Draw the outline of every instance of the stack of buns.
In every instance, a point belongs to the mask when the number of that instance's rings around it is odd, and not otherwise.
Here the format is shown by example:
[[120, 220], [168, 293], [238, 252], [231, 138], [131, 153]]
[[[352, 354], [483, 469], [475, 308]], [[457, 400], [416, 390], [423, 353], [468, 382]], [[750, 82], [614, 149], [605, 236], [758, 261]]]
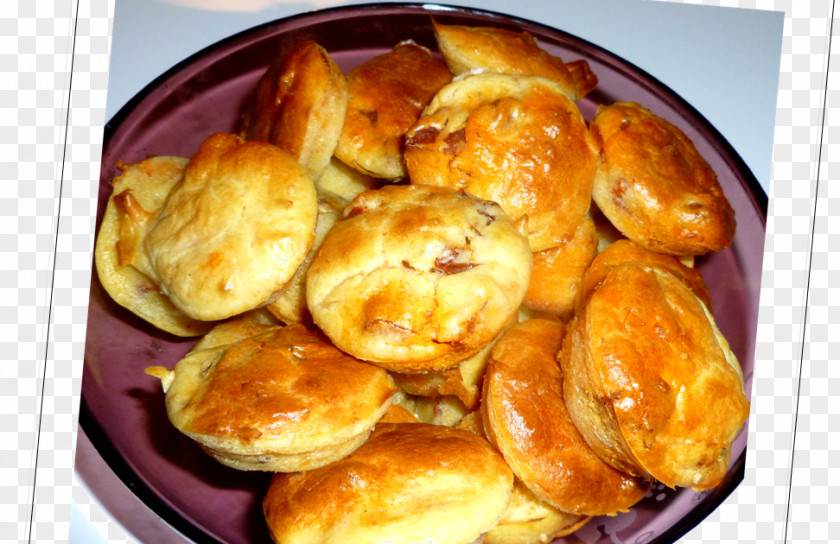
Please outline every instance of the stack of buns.
[[693, 257], [729, 247], [735, 231], [734, 215], [711, 169], [681, 130], [637, 103], [604, 104], [588, 122], [575, 104], [598, 84], [584, 59], [567, 63], [543, 50], [529, 33], [431, 22], [439, 45], [435, 52], [408, 40], [343, 74], [322, 46], [306, 40], [283, 53], [259, 81], [237, 133], [211, 134], [192, 158], [157, 157], [121, 166], [97, 241], [96, 264], [101, 281], [114, 300], [167, 333], [201, 339], [173, 368], [147, 368], [162, 383], [168, 416], [175, 427], [228, 467], [274, 473], [263, 504], [268, 530], [277, 543], [377, 542], [544, 543], [575, 531], [596, 516], [621, 514], [645, 497], [653, 482], [702, 490], [718, 485], [729, 467], [729, 450], [749, 411], [741, 368], [713, 319], [710, 295]]

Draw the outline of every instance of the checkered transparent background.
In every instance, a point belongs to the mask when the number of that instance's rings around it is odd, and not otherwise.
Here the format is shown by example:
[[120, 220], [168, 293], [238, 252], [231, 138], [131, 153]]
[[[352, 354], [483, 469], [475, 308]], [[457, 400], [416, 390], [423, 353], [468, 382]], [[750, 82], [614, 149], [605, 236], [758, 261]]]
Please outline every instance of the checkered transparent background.
[[[71, 496], [109, 542], [127, 542], [129, 537], [73, 481], [74, 444], [81, 382], [96, 197], [114, 0], [5, 0], [0, 6], [0, 315], [0, 538], [7, 542], [67, 540]], [[711, 1], [689, 3], [782, 11], [786, 13], [754, 383], [746, 480], [725, 504], [685, 537], [684, 542], [840, 542], [840, 368], [830, 360], [840, 347], [840, 184], [840, 158], [840, 76], [836, 70], [827, 78], [832, 1], [767, 0]]]

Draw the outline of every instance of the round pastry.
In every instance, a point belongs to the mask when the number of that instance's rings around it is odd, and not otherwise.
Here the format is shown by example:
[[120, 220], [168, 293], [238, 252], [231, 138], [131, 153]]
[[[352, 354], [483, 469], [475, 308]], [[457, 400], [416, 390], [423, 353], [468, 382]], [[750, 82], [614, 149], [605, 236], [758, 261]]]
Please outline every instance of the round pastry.
[[575, 303], [580, 291], [584, 276], [590, 264], [597, 254], [599, 239], [593, 219], [588, 213], [576, 230], [574, 236], [566, 242], [555, 247], [534, 253], [534, 264], [529, 287], [523, 302], [524, 306], [530, 309], [555, 315], [565, 321], [575, 313]]
[[422, 372], [452, 367], [481, 350], [515, 316], [528, 284], [532, 260], [527, 241], [497, 204], [451, 189], [416, 185], [391, 185], [361, 194], [343, 209], [343, 217], [327, 234], [308, 270], [306, 285], [307, 304], [315, 322], [339, 348], [356, 357], [374, 362], [394, 372]]
[[622, 102], [600, 107], [591, 125], [596, 140], [603, 144], [592, 195], [593, 199], [604, 214], [627, 238], [652, 251], [677, 255], [699, 255], [726, 248], [731, 244], [736, 226], [734, 212], [723, 192], [714, 172], [686, 135], [677, 127], [636, 103]]
[[323, 47], [309, 39], [297, 44], [270, 66], [258, 82], [251, 105], [243, 117], [242, 135], [247, 140], [259, 140], [272, 143], [288, 152], [303, 165], [313, 179], [318, 179], [327, 168], [341, 132], [347, 107], [348, 95], [347, 82], [344, 75]]
[[563, 395], [564, 376], [555, 357], [560, 348], [564, 332], [564, 325], [554, 321], [534, 319], [520, 323], [505, 334], [493, 351], [485, 378], [481, 410], [488, 438], [500, 451], [518, 479], [540, 500], [565, 512], [586, 516], [612, 515], [625, 511], [645, 496], [649, 487], [648, 483], [617, 470], [600, 459], [587, 444], [572, 422]]
[[206, 333], [215, 324], [190, 318], [174, 305], [167, 295], [162, 292], [155, 280], [143, 247], [143, 242], [154, 215], [163, 204], [169, 191], [180, 179], [189, 161], [185, 158], [168, 156], [156, 156], [133, 164], [117, 163], [122, 173], [112, 180], [113, 191], [108, 201], [98, 233], [94, 254], [97, 273], [102, 286], [114, 301], [159, 329], [178, 336], [189, 337]]
[[263, 502], [263, 510], [273, 540], [279, 544], [385, 543], [400, 544], [431, 542], [438, 544], [463, 544], [473, 541], [497, 523], [510, 500], [513, 476], [501, 456], [486, 440], [468, 431], [420, 423], [378, 424], [365, 444], [346, 458], [320, 469], [300, 473], [275, 475]]
[[590, 266], [586, 271], [576, 304], [577, 309], [581, 307], [586, 299], [600, 284], [612, 269], [623, 262], [634, 261], [661, 268], [672, 274], [684, 282], [707, 308], [711, 310], [711, 295], [699, 270], [685, 265], [677, 257], [650, 251], [627, 239], [619, 239], [606, 246], [592, 261]]
[[680, 486], [701, 490], [717, 486], [728, 469], [730, 447], [749, 414], [749, 403], [745, 395], [742, 369], [707, 308], [681, 279], [659, 267], [632, 261], [620, 264], [611, 269], [569, 326], [560, 357], [565, 376], [564, 390], [570, 415], [587, 442], [603, 459], [618, 469], [643, 477], [656, 479], [670, 487]]
[[589, 207], [598, 151], [578, 107], [557, 84], [546, 78], [482, 72], [460, 76], [436, 95], [418, 121], [406, 135], [406, 162], [412, 183], [463, 189], [479, 197], [497, 202], [516, 221], [526, 221], [531, 251], [541, 251], [558, 245], [572, 238]]
[[178, 308], [191, 317], [202, 320], [219, 320], [250, 310], [267, 302], [271, 295], [290, 280], [306, 256], [313, 241], [317, 215], [317, 200], [314, 184], [304, 169], [287, 153], [272, 144], [257, 141], [245, 142], [235, 135], [217, 133], [206, 139], [188, 165], [181, 181], [173, 188], [145, 238], [145, 246], [161, 288]]
[[443, 61], [436, 57], [426, 48], [408, 40], [396, 45], [391, 52], [373, 58], [356, 67], [347, 74], [349, 93], [347, 110], [341, 134], [334, 153], [336, 157], [348, 165], [374, 177], [396, 180], [406, 176], [403, 154], [404, 133], [412, 126], [439, 88], [450, 81], [452, 75]]
[[360, 446], [387, 409], [396, 390], [392, 380], [383, 369], [354, 359], [332, 346], [324, 336], [299, 324], [279, 327], [235, 343], [192, 352], [178, 362], [172, 371], [159, 367], [150, 367], [146, 372], [161, 379], [166, 395], [167, 414], [173, 425], [196, 442], [219, 462], [236, 469], [281, 472], [307, 470], [325, 465], [345, 456]]
[[597, 85], [597, 77], [591, 71], [585, 59], [566, 64], [560, 59], [541, 49], [532, 35], [526, 31], [516, 32], [502, 28], [488, 27], [474, 27], [458, 25], [443, 25], [433, 20], [435, 35], [438, 47], [451, 71], [456, 75], [481, 69], [488, 69], [495, 72], [546, 77], [556, 82], [572, 99], [577, 101], [594, 89]]

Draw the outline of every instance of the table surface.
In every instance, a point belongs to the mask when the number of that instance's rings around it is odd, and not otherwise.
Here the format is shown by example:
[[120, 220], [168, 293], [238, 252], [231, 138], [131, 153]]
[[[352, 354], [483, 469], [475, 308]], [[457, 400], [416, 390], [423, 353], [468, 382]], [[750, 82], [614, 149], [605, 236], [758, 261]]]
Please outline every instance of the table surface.
[[[744, 160], [767, 194], [769, 188], [784, 13], [636, 0], [535, 0], [514, 3], [507, 0], [457, 1], [439, 2], [506, 13], [555, 27], [603, 47], [656, 77], [695, 107], [725, 137]], [[225, 11], [225, 0], [118, 0], [115, 8], [106, 115], [107, 119], [160, 74], [188, 56], [232, 34], [272, 20], [312, 10], [367, 2], [320, 0], [312, 2], [287, 2], [283, 0], [240, 0], [235, 3], [240, 11]], [[77, 442], [77, 477], [89, 499], [99, 505], [122, 530], [140, 542], [185, 542], [139, 502], [110, 470], [80, 430]], [[69, 543], [97, 544], [106, 542], [74, 502], [72, 509]]]

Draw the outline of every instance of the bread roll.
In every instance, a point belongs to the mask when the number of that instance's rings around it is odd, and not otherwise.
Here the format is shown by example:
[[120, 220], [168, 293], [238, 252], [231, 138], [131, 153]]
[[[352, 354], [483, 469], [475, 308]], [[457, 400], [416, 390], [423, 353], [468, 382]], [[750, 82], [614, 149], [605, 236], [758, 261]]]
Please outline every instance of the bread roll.
[[398, 44], [389, 52], [371, 59], [353, 69], [347, 74], [349, 89], [349, 99], [345, 120], [335, 153], [336, 157], [346, 164], [373, 177], [397, 180], [407, 176], [403, 156], [404, 134], [414, 123], [438, 89], [448, 82], [452, 75], [442, 60], [436, 57], [426, 48], [408, 40]]
[[257, 141], [245, 142], [235, 135], [218, 133], [206, 139], [192, 158], [181, 180], [171, 191], [145, 238], [145, 247], [162, 290], [180, 310], [194, 319], [207, 320], [224, 319], [265, 304], [272, 294], [290, 280], [306, 256], [313, 241], [317, 215], [317, 198], [313, 182], [304, 169], [287, 153], [272, 144]]
[[306, 286], [307, 304], [315, 322], [341, 350], [396, 372], [416, 373], [452, 367], [478, 352], [502, 330], [514, 316], [527, 288], [532, 259], [528, 244], [509, 217], [495, 204], [455, 190], [417, 185], [396, 185], [362, 193], [344, 209], [343, 218], [329, 231], [308, 270]]
[[144, 250], [144, 240], [155, 214], [163, 204], [170, 190], [180, 180], [189, 161], [186, 157], [155, 156], [133, 164], [117, 163], [121, 173], [111, 181], [113, 192], [109, 197], [97, 236], [94, 255], [97, 274], [102, 285], [110, 297], [121, 306], [163, 331], [182, 337], [200, 336], [212, 328], [214, 323], [191, 318], [174, 305], [168, 296], [162, 292]]
[[263, 501], [263, 509], [272, 538], [278, 544], [384, 543], [405, 544], [424, 542], [463, 544], [471, 542], [495, 525], [508, 504], [514, 477], [498, 452], [485, 440], [468, 431], [420, 423], [379, 424], [366, 443], [346, 458], [320, 469], [294, 474], [276, 474]]
[[610, 222], [628, 238], [649, 250], [676, 255], [700, 255], [728, 247], [732, 241], [736, 225], [734, 212], [723, 192], [715, 173], [682, 130], [636, 103], [622, 102], [600, 107], [591, 125], [597, 141], [601, 142], [602, 150], [592, 194], [593, 199]]
[[247, 140], [258, 140], [273, 143], [293, 156], [306, 170], [313, 179], [317, 180], [327, 168], [337, 144], [343, 126], [348, 100], [348, 85], [344, 75], [325, 49], [314, 41], [305, 40], [293, 46], [284, 56], [278, 58], [266, 71], [259, 81], [250, 105], [243, 117], [242, 136]]
[[545, 78], [482, 72], [462, 75], [438, 93], [406, 136], [406, 162], [412, 183], [463, 189], [479, 197], [496, 202], [516, 221], [527, 221], [528, 240], [532, 251], [541, 251], [561, 244], [572, 238], [589, 207], [597, 157], [597, 148], [576, 105], [557, 84]]
[[274, 471], [300, 471], [322, 466], [345, 456], [360, 446], [387, 409], [396, 390], [390, 377], [380, 368], [357, 360], [339, 351], [320, 333], [296, 324], [270, 330], [234, 343], [192, 352], [178, 362], [172, 371], [159, 367], [152, 367], [146, 372], [161, 379], [166, 395], [167, 414], [173, 425], [195, 441], [220, 463], [241, 470]]
[[646, 478], [653, 478], [671, 487], [679, 486], [702, 490], [718, 485], [728, 469], [731, 444], [743, 426], [749, 412], [740, 365], [706, 307], [681, 279], [661, 268], [638, 262], [624, 262], [611, 269], [570, 325], [560, 356], [565, 377], [564, 392], [572, 419], [588, 443], [599, 456], [616, 468]]

